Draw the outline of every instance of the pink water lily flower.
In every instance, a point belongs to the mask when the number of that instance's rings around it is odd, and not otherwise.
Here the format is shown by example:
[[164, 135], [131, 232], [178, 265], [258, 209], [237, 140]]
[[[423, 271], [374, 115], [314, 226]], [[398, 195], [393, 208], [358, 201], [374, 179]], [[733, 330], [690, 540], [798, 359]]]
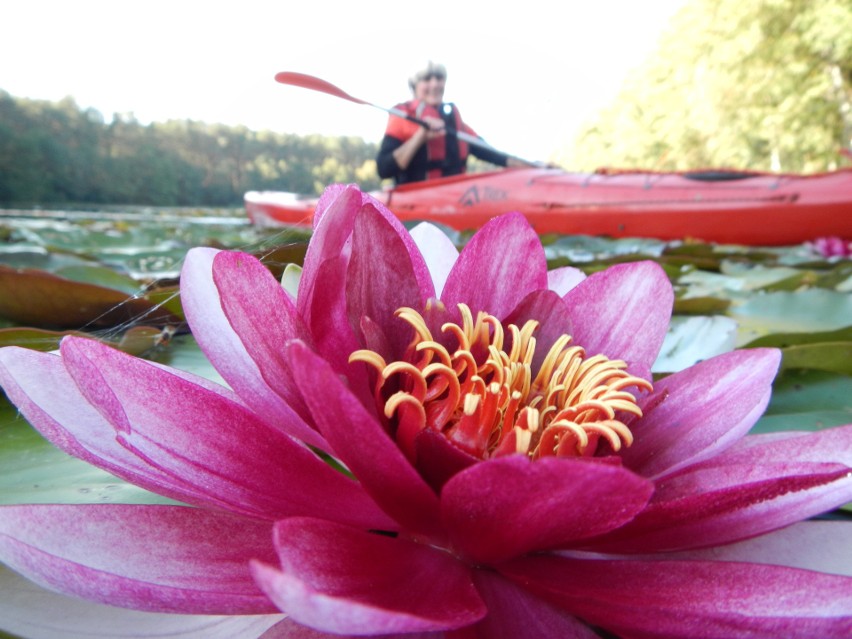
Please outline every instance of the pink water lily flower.
[[[193, 333], [228, 387], [112, 350], [94, 341], [66, 337], [57, 355], [12, 348], [0, 349], [0, 383], [27, 419], [57, 446], [128, 481], [187, 505], [17, 505], [0, 507], [0, 560], [43, 587], [96, 602], [151, 612], [158, 624], [166, 613], [243, 620], [242, 636], [309, 638], [351, 636], [478, 638], [622, 638], [852, 637], [852, 566], [849, 522], [804, 520], [852, 501], [852, 425], [812, 433], [746, 434], [767, 405], [780, 354], [767, 348], [723, 354], [656, 382], [649, 375], [670, 319], [674, 293], [663, 271], [652, 262], [618, 265], [584, 279], [568, 269], [548, 274], [542, 244], [521, 215], [510, 214], [489, 222], [458, 252], [436, 228], [423, 225], [409, 234], [386, 209], [355, 188], [338, 186], [323, 194], [296, 296], [289, 294], [258, 261], [245, 254], [204, 249], [190, 251], [181, 278], [181, 296]], [[143, 629], [145, 617], [134, 611], [128, 623]]]

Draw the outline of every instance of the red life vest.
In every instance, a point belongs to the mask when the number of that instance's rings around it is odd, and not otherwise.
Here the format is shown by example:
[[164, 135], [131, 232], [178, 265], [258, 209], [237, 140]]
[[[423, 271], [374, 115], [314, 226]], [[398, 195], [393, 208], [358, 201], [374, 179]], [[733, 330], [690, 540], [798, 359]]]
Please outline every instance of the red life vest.
[[[445, 174], [443, 166], [448, 155], [448, 144], [457, 144], [461, 173], [466, 170], [466, 161], [469, 151], [468, 144], [451, 135], [446, 135], [428, 141], [426, 146], [428, 163], [427, 180], [459, 172], [455, 170]], [[389, 117], [386, 134], [404, 142], [412, 137], [420, 126], [416, 123], [399, 117]], [[395, 108], [415, 117], [420, 118], [431, 117], [441, 119], [442, 115], [436, 108], [417, 100], [413, 100], [396, 106]], [[450, 124], [457, 131], [464, 131], [474, 135], [471, 129], [464, 124], [458, 110], [451, 103], [444, 105], [452, 109], [452, 113], [454, 124]]]

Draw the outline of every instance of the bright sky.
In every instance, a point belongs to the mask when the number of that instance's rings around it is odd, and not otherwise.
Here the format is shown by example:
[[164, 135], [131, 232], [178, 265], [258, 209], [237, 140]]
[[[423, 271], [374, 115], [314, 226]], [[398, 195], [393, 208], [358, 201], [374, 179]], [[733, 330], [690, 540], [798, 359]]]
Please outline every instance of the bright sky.
[[430, 58], [448, 67], [446, 100], [456, 102], [465, 120], [495, 147], [522, 157], [545, 160], [571, 144], [575, 132], [595, 111], [613, 100], [627, 71], [646, 58], [669, 19], [686, 0], [580, 0], [511, 2], [443, 0], [421, 3], [381, 0], [299, 0], [219, 2], [212, 0], [6, 0], [0, 4], [0, 88], [17, 97], [58, 100], [71, 95], [81, 107], [95, 107], [109, 120], [113, 113], [133, 113], [140, 122], [189, 119], [300, 134], [353, 135], [378, 142], [387, 117], [379, 110], [307, 90], [280, 85], [272, 79], [277, 71], [297, 71], [318, 76], [359, 98], [388, 107], [409, 98], [407, 78]]

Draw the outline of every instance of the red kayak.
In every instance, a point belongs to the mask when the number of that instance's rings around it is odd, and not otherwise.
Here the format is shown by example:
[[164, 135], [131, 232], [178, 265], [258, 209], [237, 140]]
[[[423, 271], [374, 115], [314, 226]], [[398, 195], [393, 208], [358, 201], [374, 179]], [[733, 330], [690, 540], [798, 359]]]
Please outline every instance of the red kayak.
[[[809, 175], [727, 171], [717, 170], [675, 173], [603, 170], [593, 173], [571, 173], [556, 169], [525, 168], [463, 175], [416, 183], [373, 193], [403, 221], [430, 220], [459, 230], [476, 229], [494, 216], [510, 211], [521, 211], [539, 233], [575, 234], [618, 237], [645, 237], [669, 240], [692, 238], [710, 242], [755, 245], [788, 245], [827, 236], [852, 237], [852, 169]], [[317, 199], [279, 192], [247, 192], [244, 200], [249, 219], [257, 226], [310, 225]]]

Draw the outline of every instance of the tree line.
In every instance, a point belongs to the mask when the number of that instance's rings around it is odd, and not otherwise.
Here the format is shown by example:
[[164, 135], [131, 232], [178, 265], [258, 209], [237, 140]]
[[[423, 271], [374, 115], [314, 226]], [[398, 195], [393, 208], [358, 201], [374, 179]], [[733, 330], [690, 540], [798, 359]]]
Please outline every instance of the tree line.
[[845, 163], [839, 150], [852, 148], [852, 2], [847, 0], [691, 0], [673, 19], [655, 54], [632, 72], [614, 103], [585, 128], [571, 152], [560, 160], [581, 169], [606, 165], [667, 170], [715, 167], [801, 172], [831, 170]]
[[71, 97], [55, 102], [17, 98], [0, 90], [0, 205], [83, 203], [92, 204], [138, 204], [160, 206], [239, 206], [247, 190], [276, 190], [315, 195], [332, 182], [358, 182], [365, 190], [380, 186], [374, 163], [377, 145], [356, 137], [301, 136], [186, 120], [142, 125], [133, 116], [116, 114], [109, 122], [95, 109], [81, 109]]

